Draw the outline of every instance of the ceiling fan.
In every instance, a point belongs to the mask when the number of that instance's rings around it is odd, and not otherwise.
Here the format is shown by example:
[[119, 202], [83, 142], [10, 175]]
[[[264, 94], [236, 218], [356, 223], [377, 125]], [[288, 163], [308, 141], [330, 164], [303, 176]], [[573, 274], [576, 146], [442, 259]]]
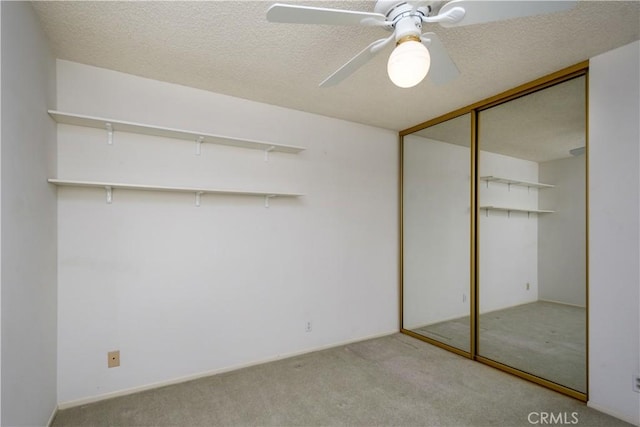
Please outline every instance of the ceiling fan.
[[320, 83], [321, 88], [338, 84], [362, 66], [395, 40], [396, 46], [389, 58], [387, 66], [388, 75], [394, 84], [403, 88], [413, 87], [422, 81], [428, 73], [435, 84], [443, 84], [457, 77], [459, 71], [435, 32], [423, 32], [423, 24], [437, 23], [444, 27], [451, 27], [478, 24], [507, 19], [563, 11], [574, 7], [578, 0], [506, 0], [496, 1], [474, 0], [428, 1], [377, 0], [374, 12], [366, 12], [275, 3], [267, 10], [267, 21], [281, 23], [345, 25], [358, 25], [381, 27], [392, 32], [391, 36], [374, 41], [340, 68]]

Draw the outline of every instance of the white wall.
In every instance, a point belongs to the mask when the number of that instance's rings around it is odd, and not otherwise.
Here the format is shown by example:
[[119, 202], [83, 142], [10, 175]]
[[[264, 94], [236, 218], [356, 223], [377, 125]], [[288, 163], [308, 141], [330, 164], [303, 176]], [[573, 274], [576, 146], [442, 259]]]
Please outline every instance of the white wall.
[[[267, 163], [261, 151], [205, 144], [201, 156], [194, 156], [195, 143], [116, 133], [114, 145], [107, 145], [105, 131], [62, 125], [58, 127], [59, 178], [302, 192], [307, 195], [299, 199], [273, 199], [266, 210], [262, 198], [203, 196], [201, 208], [194, 207], [194, 195], [115, 191], [113, 204], [107, 205], [102, 189], [59, 188], [59, 400], [64, 406], [115, 393], [266, 360], [298, 352], [397, 331], [397, 133], [64, 61], [58, 61], [58, 105], [60, 110], [304, 146], [308, 149], [299, 155], [272, 153]], [[119, 348], [122, 367], [107, 370], [106, 353]], [[306, 321], [312, 321], [312, 332], [305, 332]]]
[[36, 16], [28, 2], [1, 2], [2, 64], [1, 186], [2, 211], [1, 224], [1, 251], [2, 399], [2, 425], [11, 426], [24, 425], [35, 426], [47, 424], [56, 406], [56, 191], [46, 181], [47, 176], [55, 174], [55, 125], [46, 112], [47, 108], [55, 106], [55, 64]]
[[586, 213], [585, 196], [586, 192], [585, 155], [561, 159], [541, 163], [539, 167], [540, 182], [554, 184], [554, 188], [539, 190], [539, 204], [554, 210], [553, 214], [539, 216], [538, 223], [538, 263], [539, 299], [586, 307]]
[[640, 394], [632, 391], [632, 376], [640, 374], [640, 157], [640, 131], [638, 121], [640, 114], [640, 41], [630, 44], [590, 59], [589, 92], [589, 225], [590, 229], [589, 240], [589, 405], [636, 424], [640, 424]]
[[[537, 215], [517, 212], [488, 211], [481, 209], [478, 216], [479, 252], [479, 297], [480, 313], [497, 310], [512, 306], [536, 301], [538, 297], [538, 220]], [[481, 180], [478, 185], [478, 205], [525, 208], [546, 208], [538, 205], [538, 190], [525, 187], [493, 182], [487, 183]], [[538, 182], [538, 166], [536, 162], [519, 159], [499, 154], [481, 151], [479, 159], [479, 176], [493, 176], [531, 182]], [[527, 291], [526, 283], [531, 284]]]
[[411, 135], [404, 138], [404, 195], [403, 224], [404, 228], [403, 325], [406, 329], [412, 329], [426, 325], [469, 315], [470, 259], [470, 148]]

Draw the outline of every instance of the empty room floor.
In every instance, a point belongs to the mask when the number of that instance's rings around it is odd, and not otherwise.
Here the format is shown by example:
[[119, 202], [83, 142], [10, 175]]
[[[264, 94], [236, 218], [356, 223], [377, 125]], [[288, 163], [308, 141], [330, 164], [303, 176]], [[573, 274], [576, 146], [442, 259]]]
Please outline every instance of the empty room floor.
[[337, 347], [200, 379], [59, 411], [52, 426], [317, 426], [348, 425], [371, 426], [529, 426], [543, 414], [553, 414], [569, 421], [577, 419], [580, 426], [623, 426], [628, 424], [590, 408], [581, 402], [402, 334], [392, 335]]

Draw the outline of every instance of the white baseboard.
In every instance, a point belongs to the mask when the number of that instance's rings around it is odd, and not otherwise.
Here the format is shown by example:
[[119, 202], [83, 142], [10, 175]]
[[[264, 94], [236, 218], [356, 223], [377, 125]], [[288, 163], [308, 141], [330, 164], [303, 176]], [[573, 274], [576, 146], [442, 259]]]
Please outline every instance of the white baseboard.
[[[132, 394], [144, 391], [189, 381], [245, 368], [274, 361], [341, 346], [391, 335], [400, 332], [397, 330], [386, 332], [322, 346], [315, 347], [299, 351], [277, 355], [273, 357], [254, 361], [247, 363], [221, 368], [186, 376], [144, 385], [127, 389], [91, 396], [85, 398], [59, 403], [57, 409], [61, 410], [109, 399]], [[55, 415], [55, 410], [52, 416], [51, 421]]]
[[548, 302], [557, 304], [575, 307], [586, 309], [587, 308], [583, 305], [574, 304], [570, 303], [552, 300], [546, 299], [539, 299], [538, 301], [544, 302]]
[[59, 406], [55, 406], [53, 409], [52, 413], [49, 418], [48, 422], [46, 424], [47, 427], [50, 427], [52, 424], [59, 408], [57, 407]]
[[598, 411], [614, 417], [631, 424], [636, 426], [640, 426], [640, 413], [639, 418], [633, 419], [626, 415], [618, 413], [610, 408], [589, 402], [587, 402], [587, 406]]

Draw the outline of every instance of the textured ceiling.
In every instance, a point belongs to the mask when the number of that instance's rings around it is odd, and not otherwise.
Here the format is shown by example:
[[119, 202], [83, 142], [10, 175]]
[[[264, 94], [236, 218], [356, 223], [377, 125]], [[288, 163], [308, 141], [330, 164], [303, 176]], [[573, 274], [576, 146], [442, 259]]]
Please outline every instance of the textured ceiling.
[[[59, 58], [234, 96], [396, 130], [404, 129], [633, 41], [640, 38], [640, 2], [598, 1], [582, 1], [573, 9], [566, 12], [456, 28], [443, 28], [435, 24], [426, 26], [425, 31], [436, 31], [462, 73], [457, 79], [441, 86], [435, 86], [427, 80], [410, 90], [394, 87], [386, 75], [386, 60], [392, 48], [387, 49], [339, 85], [329, 88], [318, 88], [320, 82], [371, 42], [388, 34], [384, 29], [367, 27], [342, 27], [267, 23], [265, 13], [273, 2], [261, 1], [143, 2], [54, 2], [33, 2], [55, 54]], [[373, 11], [374, 1], [323, 1], [319, 2], [287, 2], [354, 10]]]

